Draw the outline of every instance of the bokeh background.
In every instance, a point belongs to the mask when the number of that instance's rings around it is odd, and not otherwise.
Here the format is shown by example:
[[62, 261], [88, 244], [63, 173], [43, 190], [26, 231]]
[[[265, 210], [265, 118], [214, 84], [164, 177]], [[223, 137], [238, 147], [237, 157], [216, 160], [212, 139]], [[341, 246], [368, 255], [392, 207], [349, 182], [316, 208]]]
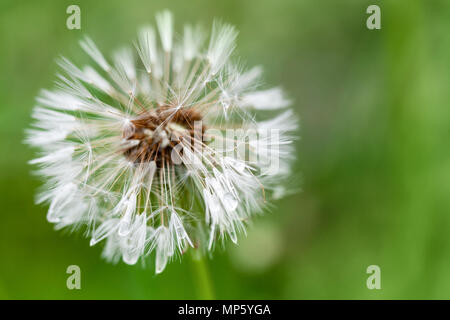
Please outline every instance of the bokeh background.
[[[209, 27], [215, 16], [235, 25], [240, 31], [237, 54], [244, 58], [249, 66], [264, 65], [267, 85], [282, 85], [295, 101], [294, 108], [302, 120], [295, 168], [302, 191], [276, 203], [272, 212], [258, 218], [238, 246], [230, 245], [216, 251], [208, 266], [216, 299], [351, 299], [450, 298], [450, 47], [450, 3], [445, 0], [279, 0], [212, 0], [42, 1], [1, 0], [0, 8], [0, 299], [195, 299], [202, 296], [195, 278], [195, 265], [186, 260], [171, 263], [162, 275], [155, 276], [153, 270], [124, 264], [110, 265], [100, 259], [101, 246], [89, 247], [88, 239], [55, 230], [45, 219], [46, 207], [33, 205], [33, 197], [40, 182], [30, 174], [31, 168], [27, 163], [33, 156], [33, 151], [22, 143], [39, 88], [52, 86], [56, 69], [55, 59], [60, 53], [79, 63], [90, 62], [78, 46], [78, 39], [88, 33], [105, 53], [123, 44], [131, 43], [139, 26], [154, 21], [154, 12], [166, 8], [173, 10], [178, 31], [185, 22], [200, 22]], [[381, 6], [382, 30], [371, 31], [366, 28], [366, 9], [371, 3]], [[81, 266], [82, 290], [66, 289], [66, 267], [72, 264]], [[81, 7], [82, 30], [67, 30], [66, 9], [72, 3]], [[370, 264], [381, 267], [381, 290], [368, 290], [366, 269]]]

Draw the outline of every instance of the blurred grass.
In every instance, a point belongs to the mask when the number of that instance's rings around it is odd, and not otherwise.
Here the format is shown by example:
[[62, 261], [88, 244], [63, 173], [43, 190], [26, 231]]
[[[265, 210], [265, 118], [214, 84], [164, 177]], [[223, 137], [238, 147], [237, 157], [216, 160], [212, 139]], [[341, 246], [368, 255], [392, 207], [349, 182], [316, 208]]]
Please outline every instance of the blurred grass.
[[[447, 34], [450, 26], [449, 1], [306, 0], [186, 1], [77, 1], [82, 10], [82, 31], [68, 31], [65, 26], [65, 10], [71, 1], [4, 1], [0, 5], [0, 144], [1, 148], [0, 167], [1, 222], [0, 227], [0, 298], [71, 298], [136, 299], [195, 298], [199, 295], [188, 261], [171, 263], [162, 275], [154, 276], [152, 270], [120, 264], [113, 267], [100, 259], [100, 247], [89, 248], [88, 241], [79, 236], [54, 231], [45, 218], [46, 207], [33, 205], [33, 197], [40, 182], [30, 175], [31, 168], [26, 163], [32, 156], [32, 151], [22, 144], [24, 129], [28, 126], [35, 96], [40, 88], [51, 86], [57, 68], [54, 59], [61, 53], [80, 63], [90, 62], [77, 46], [78, 39], [84, 34], [91, 35], [105, 53], [134, 39], [137, 26], [153, 21], [155, 11], [168, 7], [174, 12], [178, 31], [184, 23], [199, 21], [209, 27], [215, 16], [236, 25], [240, 31], [237, 53], [251, 65], [262, 64], [265, 68], [265, 78], [270, 85], [283, 85], [295, 101], [294, 107], [301, 118], [302, 127], [295, 170], [303, 175], [302, 192], [277, 203], [272, 213], [257, 219], [247, 239], [241, 239], [242, 246], [216, 250], [213, 260], [208, 261], [216, 297], [221, 298], [274, 299], [325, 298], [337, 299], [428, 298], [450, 298], [450, 217], [449, 213], [450, 177], [450, 89], [450, 38]], [[365, 27], [366, 9], [369, 4], [379, 4], [382, 12], [382, 30], [370, 31]], [[82, 272], [82, 291], [66, 290], [66, 267], [71, 264], [80, 265]], [[382, 291], [366, 289], [366, 267], [372, 264], [380, 265]], [[265, 235], [276, 240], [279, 251], [270, 262], [259, 257], [265, 254], [265, 247], [257, 245]], [[256, 261], [263, 261], [265, 266], [251, 269]], [[245, 267], [245, 256], [252, 261]]]

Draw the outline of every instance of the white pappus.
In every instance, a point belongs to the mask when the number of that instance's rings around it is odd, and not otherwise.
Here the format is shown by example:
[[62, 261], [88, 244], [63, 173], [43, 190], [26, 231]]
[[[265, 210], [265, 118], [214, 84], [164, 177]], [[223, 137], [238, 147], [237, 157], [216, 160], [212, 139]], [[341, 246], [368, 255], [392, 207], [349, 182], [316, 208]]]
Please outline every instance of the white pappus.
[[214, 22], [210, 38], [199, 26], [187, 25], [180, 35], [176, 35], [172, 14], [167, 10], [156, 15], [156, 29], [147, 25], [140, 30], [132, 48], [121, 48], [108, 58], [104, 56], [91, 38], [86, 37], [79, 43], [97, 66], [78, 67], [66, 58], [59, 58], [58, 63], [62, 69], [54, 89], [40, 91], [32, 116], [34, 121], [27, 133], [26, 142], [39, 149], [39, 157], [29, 162], [38, 166], [37, 173], [45, 178], [45, 183], [36, 201], [49, 204], [47, 219], [58, 228], [84, 228], [91, 245], [105, 241], [102, 257], [115, 263], [121, 259], [128, 264], [135, 264], [155, 252], [156, 273], [162, 272], [170, 259], [193, 248], [204, 253], [211, 251], [217, 241], [228, 238], [236, 243], [252, 215], [262, 212], [270, 196], [280, 197], [284, 179], [289, 176], [297, 121], [293, 112], [288, 108], [290, 101], [279, 87], [270, 89], [261, 88], [261, 67], [246, 70], [231, 61], [237, 35], [236, 29], [228, 24]]

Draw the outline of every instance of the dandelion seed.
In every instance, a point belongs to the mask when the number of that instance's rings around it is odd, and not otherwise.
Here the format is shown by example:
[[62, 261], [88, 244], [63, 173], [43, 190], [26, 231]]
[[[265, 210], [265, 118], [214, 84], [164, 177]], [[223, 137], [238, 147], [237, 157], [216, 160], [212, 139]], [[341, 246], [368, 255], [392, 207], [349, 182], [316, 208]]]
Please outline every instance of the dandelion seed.
[[[141, 259], [154, 255], [156, 272], [161, 273], [171, 259], [190, 250], [200, 250], [203, 254], [213, 249], [216, 243], [227, 238], [237, 244], [239, 233], [244, 233], [249, 217], [262, 211], [271, 195], [279, 199], [285, 193], [282, 179], [289, 175], [289, 163], [292, 159], [293, 149], [292, 143], [297, 126], [296, 116], [287, 108], [290, 102], [279, 88], [263, 90], [258, 87], [262, 71], [259, 67], [244, 71], [229, 60], [234, 49], [237, 32], [232, 26], [215, 22], [209, 42], [204, 48], [205, 34], [199, 27], [185, 26], [180, 42], [174, 41], [173, 17], [169, 11], [157, 15], [157, 34], [151, 26], [141, 29], [135, 42], [136, 53], [129, 48], [121, 48], [108, 60], [87, 36], [80, 45], [99, 66], [100, 70], [87, 66], [80, 68], [63, 56], [58, 62], [65, 74], [58, 76], [57, 87], [52, 90], [42, 90], [32, 115], [35, 121], [27, 133], [26, 142], [40, 149], [40, 155], [30, 162], [47, 181], [36, 201], [49, 204], [47, 219], [58, 229], [68, 227], [73, 230], [84, 225], [92, 246], [105, 241], [102, 257], [116, 264], [121, 259], [128, 264], [135, 264]], [[268, 174], [264, 167], [275, 155], [279, 169]], [[270, 130], [277, 130], [277, 135], [270, 134]]]

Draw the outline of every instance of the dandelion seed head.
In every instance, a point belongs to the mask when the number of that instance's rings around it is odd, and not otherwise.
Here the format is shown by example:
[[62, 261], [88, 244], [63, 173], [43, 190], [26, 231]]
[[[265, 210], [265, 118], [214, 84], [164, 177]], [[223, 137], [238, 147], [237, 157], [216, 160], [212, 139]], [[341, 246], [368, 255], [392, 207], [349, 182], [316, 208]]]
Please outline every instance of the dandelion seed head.
[[30, 162], [46, 181], [36, 201], [48, 204], [47, 218], [57, 229], [66, 228], [74, 230], [84, 225], [91, 246], [104, 242], [102, 257], [113, 263], [135, 264], [142, 259], [154, 259], [156, 273], [162, 272], [170, 260], [190, 250], [198, 250], [205, 254], [227, 238], [236, 244], [252, 215], [262, 213], [271, 197], [279, 198], [288, 193], [282, 181], [290, 175], [290, 163], [293, 159], [293, 142], [297, 125], [296, 117], [288, 107], [290, 103], [280, 88], [266, 89], [260, 87], [261, 67], [246, 70], [231, 60], [237, 34], [233, 26], [214, 21], [209, 43], [203, 28], [186, 25], [180, 37], [176, 37], [172, 13], [165, 11], [156, 15], [157, 29], [147, 26], [139, 30], [133, 48], [121, 48], [108, 57], [102, 54], [91, 38], [85, 37], [79, 44], [97, 65], [80, 68], [63, 56], [57, 61], [63, 72], [59, 75], [54, 89], [41, 91], [32, 115], [34, 122], [26, 132], [25, 142], [39, 149], [39, 155]]

